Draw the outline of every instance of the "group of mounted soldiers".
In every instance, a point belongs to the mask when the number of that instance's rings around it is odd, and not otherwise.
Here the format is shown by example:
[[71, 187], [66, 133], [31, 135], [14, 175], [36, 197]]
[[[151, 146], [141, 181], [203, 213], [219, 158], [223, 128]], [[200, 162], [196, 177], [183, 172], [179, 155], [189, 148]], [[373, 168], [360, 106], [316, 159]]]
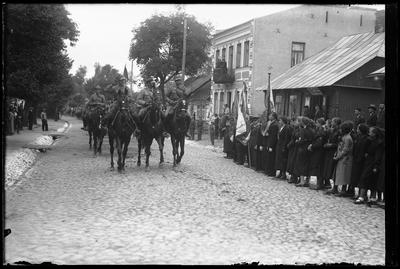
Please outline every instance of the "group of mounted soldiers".
[[[117, 81], [118, 83], [114, 102], [110, 105], [108, 105], [105, 97], [100, 86], [95, 86], [95, 92], [90, 97], [88, 102], [85, 107], [82, 118], [83, 118], [83, 128], [81, 129], [87, 130], [87, 116], [90, 111], [97, 109], [101, 110], [105, 114], [100, 124], [105, 127], [112, 125], [112, 124], [121, 105], [121, 99], [128, 103], [130, 112], [138, 127], [140, 127], [140, 121], [144, 118], [149, 109], [152, 104], [155, 104], [160, 107], [163, 121], [166, 125], [173, 115], [174, 108], [179, 100], [186, 99], [187, 96], [181, 75], [179, 74], [175, 76], [175, 82], [176, 86], [168, 90], [165, 95], [165, 103], [160, 89], [156, 85], [156, 80], [151, 76], [144, 78], [144, 87], [138, 94], [136, 98], [133, 97], [131, 92], [125, 85], [126, 80], [123, 76]], [[186, 113], [186, 126], [188, 127], [191, 119], [188, 113]], [[135, 130], [140, 133], [140, 128]], [[163, 135], [167, 136], [166, 131]]]

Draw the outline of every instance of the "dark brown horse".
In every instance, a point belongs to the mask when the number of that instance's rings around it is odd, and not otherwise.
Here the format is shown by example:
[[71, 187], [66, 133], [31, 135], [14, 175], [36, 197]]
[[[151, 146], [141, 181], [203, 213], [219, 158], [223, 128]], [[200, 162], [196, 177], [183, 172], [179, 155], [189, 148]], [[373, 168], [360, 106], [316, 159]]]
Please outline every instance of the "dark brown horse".
[[113, 171], [114, 167], [113, 155], [114, 151], [114, 141], [116, 146], [118, 154], [118, 162], [117, 160], [118, 167], [118, 171], [120, 172], [125, 170], [125, 161], [128, 149], [132, 134], [136, 131], [136, 123], [131, 114], [128, 101], [126, 98], [124, 98], [118, 101], [118, 109], [115, 115], [113, 115], [113, 120], [109, 125], [108, 132], [110, 148], [111, 160], [111, 168]]
[[100, 107], [101, 106], [96, 106], [87, 112], [87, 124], [89, 135], [89, 144], [91, 149], [92, 147], [92, 136], [93, 138], [93, 148], [94, 156], [98, 155], [97, 154], [97, 153], [101, 153], [101, 149], [104, 137], [107, 132], [107, 130], [101, 124], [102, 119], [104, 115], [104, 108]]
[[[167, 126], [167, 130], [171, 136], [171, 142], [173, 150], [173, 167], [180, 163], [182, 158], [184, 154], [185, 138], [190, 122], [188, 122], [187, 113], [187, 103], [185, 99], [180, 99], [175, 106], [173, 116], [171, 119], [167, 119], [166, 126]], [[178, 151], [180, 147], [180, 152]]]
[[138, 158], [137, 165], [140, 166], [141, 164], [141, 150], [143, 146], [145, 148], [146, 160], [146, 171], [148, 171], [149, 163], [149, 157], [151, 153], [151, 145], [154, 138], [157, 142], [159, 147], [160, 155], [160, 160], [159, 164], [162, 165], [164, 161], [163, 153], [164, 141], [163, 131], [164, 131], [163, 121], [160, 106], [156, 102], [152, 102], [152, 104], [148, 107], [147, 111], [144, 115], [140, 120], [140, 134], [138, 137]]

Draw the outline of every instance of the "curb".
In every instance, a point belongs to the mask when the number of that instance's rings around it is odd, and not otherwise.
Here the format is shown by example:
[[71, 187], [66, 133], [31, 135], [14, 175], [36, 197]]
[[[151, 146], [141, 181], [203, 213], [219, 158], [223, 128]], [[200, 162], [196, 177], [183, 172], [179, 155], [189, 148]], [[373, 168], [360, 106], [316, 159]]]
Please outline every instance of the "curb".
[[[25, 145], [18, 151], [6, 160], [5, 171], [5, 188], [7, 189], [16, 184], [24, 174], [26, 174], [36, 161], [38, 156], [38, 151], [44, 152], [52, 147], [59, 137], [65, 136], [65, 132], [69, 129], [71, 125], [68, 121], [64, 120], [64, 127], [57, 129], [57, 132], [51, 134], [47, 134], [40, 136], [32, 142]], [[38, 141], [38, 143], [34, 143]]]

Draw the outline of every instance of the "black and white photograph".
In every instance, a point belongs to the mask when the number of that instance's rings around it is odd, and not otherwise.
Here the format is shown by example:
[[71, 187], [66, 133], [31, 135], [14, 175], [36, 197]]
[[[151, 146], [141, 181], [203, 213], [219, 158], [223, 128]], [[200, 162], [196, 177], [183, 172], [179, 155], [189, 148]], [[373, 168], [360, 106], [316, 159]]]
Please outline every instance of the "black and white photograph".
[[398, 91], [385, 82], [385, 56], [391, 59], [390, 49], [385, 50], [388, 4], [207, 4], [171, 3], [23, 4], [3, 3], [3, 198], [2, 203], [3, 265], [53, 264], [58, 265], [319, 265], [327, 264], [382, 265], [394, 264], [387, 240], [393, 240], [399, 233], [388, 234], [389, 210], [395, 208], [386, 192], [398, 186], [398, 178], [385, 175], [385, 158], [387, 151], [385, 86]]

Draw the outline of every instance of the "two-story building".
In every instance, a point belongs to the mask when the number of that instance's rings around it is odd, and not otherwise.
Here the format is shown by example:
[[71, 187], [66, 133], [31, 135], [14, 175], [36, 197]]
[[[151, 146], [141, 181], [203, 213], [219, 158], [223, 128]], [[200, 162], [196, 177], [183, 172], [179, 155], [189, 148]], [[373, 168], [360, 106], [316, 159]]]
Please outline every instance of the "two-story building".
[[268, 73], [271, 73], [271, 81], [293, 66], [301, 62], [306, 58], [317, 53], [336, 42], [341, 38], [348, 35], [375, 31], [376, 10], [342, 5], [302, 5], [291, 9], [251, 20], [222, 31], [218, 31], [214, 36], [212, 41], [213, 63], [213, 68], [211, 91], [211, 102], [216, 113], [222, 113], [225, 104], [232, 105], [234, 92], [247, 88], [245, 93], [250, 114], [254, 116], [261, 114], [264, 109], [264, 92], [255, 89], [266, 89], [268, 82]]

